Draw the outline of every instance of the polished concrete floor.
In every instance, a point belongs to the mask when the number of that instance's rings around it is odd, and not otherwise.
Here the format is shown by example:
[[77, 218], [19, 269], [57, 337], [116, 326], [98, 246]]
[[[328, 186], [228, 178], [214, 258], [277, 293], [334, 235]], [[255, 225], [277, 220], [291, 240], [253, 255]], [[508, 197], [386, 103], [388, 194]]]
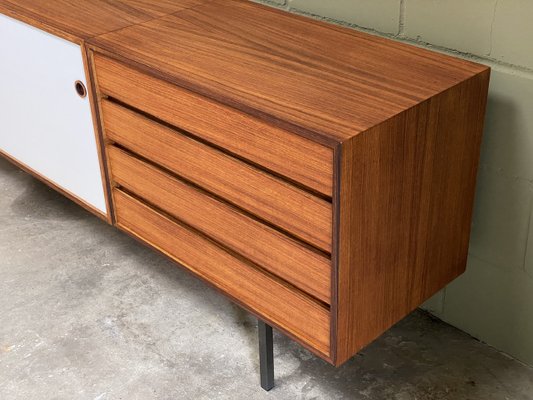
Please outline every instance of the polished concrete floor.
[[533, 399], [533, 370], [478, 342], [467, 335], [420, 312], [415, 312], [342, 367], [335, 369], [280, 334], [275, 335], [276, 386], [269, 394], [259, 389], [256, 320], [215, 291], [168, 261], [88, 213], [5, 161], [0, 160], [0, 400], [66, 399], [126, 399], [362, 399], [379, 400], [480, 399], [484, 400]]

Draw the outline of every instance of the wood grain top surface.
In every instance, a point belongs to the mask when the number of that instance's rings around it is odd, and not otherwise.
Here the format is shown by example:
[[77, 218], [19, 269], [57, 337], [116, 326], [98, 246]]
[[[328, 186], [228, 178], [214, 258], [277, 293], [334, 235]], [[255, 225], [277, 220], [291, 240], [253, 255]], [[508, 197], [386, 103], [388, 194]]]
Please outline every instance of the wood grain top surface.
[[67, 39], [76, 42], [80, 42], [89, 38], [176, 12], [202, 3], [207, 0], [56, 0], [1, 0], [0, 5], [0, 13], [13, 17]]
[[234, 0], [213, 0], [164, 17], [94, 38], [89, 43], [109, 54], [129, 61], [143, 70], [262, 118], [283, 124], [333, 142], [342, 142], [435, 95], [487, 69], [485, 66], [363, 33], [323, 23], [244, 1]]

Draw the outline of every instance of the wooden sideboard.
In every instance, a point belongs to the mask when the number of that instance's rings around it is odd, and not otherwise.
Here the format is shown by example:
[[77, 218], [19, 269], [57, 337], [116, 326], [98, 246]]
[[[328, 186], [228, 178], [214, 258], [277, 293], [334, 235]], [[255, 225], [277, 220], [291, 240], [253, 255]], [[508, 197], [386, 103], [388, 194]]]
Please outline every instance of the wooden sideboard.
[[[74, 148], [60, 136], [50, 155], [69, 153], [83, 170], [90, 151], [92, 173], [107, 196], [107, 209], [102, 213], [109, 222], [169, 257], [220, 290], [269, 325], [275, 327], [335, 366], [343, 363], [465, 270], [476, 177], [490, 71], [486, 66], [238, 0], [86, 1], [81, 8], [68, 1], [9, 0], [0, 4], [0, 12], [10, 16], [0, 20], [0, 32], [16, 18], [35, 27], [29, 30], [43, 36], [42, 30], [78, 45], [87, 75], [76, 79], [87, 82], [97, 137], [86, 134], [90, 124], [67, 126], [67, 131], [84, 144]], [[32, 150], [31, 138], [15, 137], [5, 130], [0, 133], [0, 151], [94, 209], [84, 196], [55, 180], [43, 165], [27, 162], [2, 144], [11, 139], [15, 147]], [[75, 80], [68, 66], [47, 58], [46, 68], [68, 81]], [[0, 60], [0, 72], [19, 62], [13, 46], [8, 61]], [[59, 170], [70, 171], [72, 159], [54, 157]], [[66, 112], [53, 118], [79, 118]], [[0, 49], [11, 44], [0, 35]], [[38, 85], [37, 76], [23, 84]], [[13, 122], [8, 128], [17, 134], [18, 127]]]

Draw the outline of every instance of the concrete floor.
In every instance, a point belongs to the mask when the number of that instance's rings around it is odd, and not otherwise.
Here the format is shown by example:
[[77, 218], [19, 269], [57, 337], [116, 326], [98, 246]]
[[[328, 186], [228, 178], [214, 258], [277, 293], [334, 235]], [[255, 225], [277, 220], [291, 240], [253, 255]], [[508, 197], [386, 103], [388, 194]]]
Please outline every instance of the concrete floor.
[[451, 399], [533, 399], [533, 370], [478, 342], [467, 335], [420, 312], [415, 312], [342, 367], [335, 369], [282, 335], [275, 335], [276, 387], [269, 394], [259, 389], [256, 320], [209, 287], [160, 256], [109, 226], [5, 161], [0, 162], [0, 400], [67, 399], [143, 399], [380, 399], [408, 400]]

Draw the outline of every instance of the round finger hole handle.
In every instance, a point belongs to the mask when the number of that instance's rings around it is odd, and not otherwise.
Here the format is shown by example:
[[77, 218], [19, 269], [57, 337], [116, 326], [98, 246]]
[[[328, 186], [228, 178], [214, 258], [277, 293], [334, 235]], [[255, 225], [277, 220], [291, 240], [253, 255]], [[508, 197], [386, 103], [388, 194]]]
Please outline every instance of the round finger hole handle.
[[77, 93], [81, 98], [85, 98], [87, 95], [87, 91], [86, 87], [82, 81], [78, 80], [75, 83], [75, 89]]

